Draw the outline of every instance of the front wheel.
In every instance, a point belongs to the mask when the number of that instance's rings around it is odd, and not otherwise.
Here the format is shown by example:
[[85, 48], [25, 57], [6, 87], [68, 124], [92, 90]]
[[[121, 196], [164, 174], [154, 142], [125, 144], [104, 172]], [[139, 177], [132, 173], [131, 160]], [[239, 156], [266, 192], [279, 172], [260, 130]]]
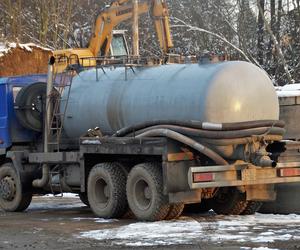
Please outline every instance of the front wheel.
[[163, 183], [162, 172], [161, 168], [159, 164], [151, 163], [144, 163], [136, 166], [131, 170], [128, 177], [126, 189], [129, 206], [132, 211], [137, 219], [147, 221], [155, 221], [164, 220], [167, 216], [170, 210], [170, 208], [167, 197], [163, 193]]
[[28, 208], [32, 200], [32, 193], [24, 191], [22, 186], [21, 181], [12, 163], [6, 163], [0, 167], [0, 208], [7, 212], [22, 212]]

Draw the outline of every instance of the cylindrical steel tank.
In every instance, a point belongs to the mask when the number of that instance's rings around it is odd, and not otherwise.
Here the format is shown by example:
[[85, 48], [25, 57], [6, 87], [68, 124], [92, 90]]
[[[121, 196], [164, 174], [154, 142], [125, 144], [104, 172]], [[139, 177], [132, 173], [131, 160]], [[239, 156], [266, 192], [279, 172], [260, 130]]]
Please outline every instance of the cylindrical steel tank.
[[[126, 68], [117, 68], [93, 69], [82, 72], [73, 79], [70, 97], [65, 118], [64, 127], [67, 136], [74, 138], [83, 135], [90, 128], [99, 127], [104, 134], [111, 134], [124, 127], [148, 121], [159, 120], [180, 120], [184, 121], [193, 120], [218, 123], [251, 121], [256, 120], [279, 120], [279, 110], [278, 99], [271, 81], [265, 72], [252, 64], [244, 62], [224, 62], [226, 63], [204, 65], [192, 64], [179, 64], [148, 67]], [[68, 90], [66, 89], [61, 100], [67, 99]], [[66, 103], [62, 100], [61, 111], [63, 112]]]

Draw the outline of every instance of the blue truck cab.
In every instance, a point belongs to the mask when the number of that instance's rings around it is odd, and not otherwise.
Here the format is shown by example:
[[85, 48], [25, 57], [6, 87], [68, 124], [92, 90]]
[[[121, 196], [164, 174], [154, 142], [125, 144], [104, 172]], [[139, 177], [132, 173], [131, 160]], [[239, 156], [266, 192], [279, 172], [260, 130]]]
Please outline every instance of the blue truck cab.
[[35, 140], [38, 135], [38, 133], [25, 128], [21, 125], [16, 116], [15, 109], [15, 103], [16, 97], [20, 90], [24, 87], [36, 82], [45, 82], [47, 77], [46, 75], [30, 75], [26, 76], [9, 77], [0, 78], [0, 155], [5, 154], [7, 149], [8, 149], [15, 144], [16, 145], [30, 142]]

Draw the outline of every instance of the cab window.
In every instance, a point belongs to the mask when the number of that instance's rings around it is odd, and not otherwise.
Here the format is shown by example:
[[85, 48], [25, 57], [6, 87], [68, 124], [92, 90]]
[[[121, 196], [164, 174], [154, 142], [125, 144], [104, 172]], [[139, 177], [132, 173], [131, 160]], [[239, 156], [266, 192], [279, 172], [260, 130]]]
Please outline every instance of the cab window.
[[125, 40], [123, 35], [122, 34], [118, 35], [115, 34], [113, 37], [111, 44], [112, 56], [127, 56], [127, 50]]

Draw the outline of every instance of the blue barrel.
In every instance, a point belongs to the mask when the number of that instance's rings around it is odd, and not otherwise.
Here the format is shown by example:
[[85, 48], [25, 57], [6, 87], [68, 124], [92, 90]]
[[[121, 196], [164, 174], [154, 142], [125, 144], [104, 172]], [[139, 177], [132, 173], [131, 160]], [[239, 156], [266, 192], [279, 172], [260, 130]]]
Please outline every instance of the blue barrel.
[[[147, 67], [125, 68], [117, 68], [93, 69], [82, 72], [73, 79], [64, 125], [65, 133], [72, 138], [78, 138], [91, 128], [99, 127], [103, 133], [109, 135], [124, 127], [148, 121], [159, 120], [171, 120], [186, 121], [193, 120], [218, 123], [251, 121], [256, 120], [279, 120], [279, 108], [278, 99], [272, 83], [267, 74], [261, 69], [250, 63], [237, 61], [214, 64], [203, 65], [193, 64], [178, 64]], [[62, 98], [61, 112], [63, 112], [66, 102], [68, 92], [66, 88]]]

